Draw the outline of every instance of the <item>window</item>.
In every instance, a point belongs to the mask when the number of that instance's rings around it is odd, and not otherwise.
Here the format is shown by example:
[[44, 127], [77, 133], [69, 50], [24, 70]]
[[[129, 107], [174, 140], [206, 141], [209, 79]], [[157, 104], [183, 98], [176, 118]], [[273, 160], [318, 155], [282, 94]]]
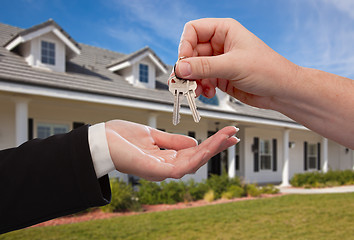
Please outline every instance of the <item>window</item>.
[[308, 168], [311, 169], [317, 169], [317, 155], [318, 157], [317, 150], [317, 144], [308, 144], [307, 154]]
[[37, 124], [37, 137], [43, 139], [53, 135], [58, 134], [65, 133], [69, 131], [69, 129], [68, 125], [62, 124], [54, 124], [41, 123]]
[[139, 67], [139, 81], [145, 83], [149, 82], [148, 81], [148, 65], [142, 64], [140, 64]]
[[41, 62], [45, 64], [54, 65], [55, 65], [55, 44], [50, 42], [44, 41], [42, 41], [41, 44]]
[[259, 143], [260, 155], [260, 169], [263, 170], [271, 170], [272, 168], [272, 143], [270, 140], [266, 140], [260, 139]]
[[213, 96], [215, 97], [209, 98], [211, 99], [205, 97], [201, 95], [200, 94], [199, 99], [200, 101], [206, 104], [218, 106], [219, 105], [219, 101], [216, 95]]

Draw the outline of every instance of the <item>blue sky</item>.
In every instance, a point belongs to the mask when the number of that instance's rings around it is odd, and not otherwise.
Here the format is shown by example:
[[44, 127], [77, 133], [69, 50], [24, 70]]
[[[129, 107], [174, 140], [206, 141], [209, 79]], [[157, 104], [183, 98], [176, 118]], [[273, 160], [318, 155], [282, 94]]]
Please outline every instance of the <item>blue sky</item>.
[[302, 66], [317, 68], [344, 76], [354, 78], [354, 1], [350, 0], [226, 0], [197, 0], [193, 1], [183, 0], [166, 1], [158, 0], [87, 0], [83, 1], [75, 0], [68, 1], [60, 0], [2, 0], [0, 22], [19, 27], [26, 28], [40, 23], [52, 18], [78, 42], [84, 43], [128, 54], [146, 46], [150, 46], [166, 64], [174, 64], [177, 57], [177, 50], [180, 36], [184, 25], [187, 21], [207, 17], [230, 17], [239, 21], [247, 28], [259, 37], [275, 50], [290, 60]]

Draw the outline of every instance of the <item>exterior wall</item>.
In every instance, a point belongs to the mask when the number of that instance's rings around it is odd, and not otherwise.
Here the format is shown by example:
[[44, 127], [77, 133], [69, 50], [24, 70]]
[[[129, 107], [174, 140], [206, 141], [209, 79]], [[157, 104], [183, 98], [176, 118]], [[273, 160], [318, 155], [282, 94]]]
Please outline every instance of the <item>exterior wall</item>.
[[[281, 182], [282, 172], [282, 161], [283, 163], [282, 157], [283, 153], [282, 140], [282, 130], [274, 128], [275, 129], [256, 127], [247, 127], [243, 129], [245, 133], [244, 139], [245, 143], [244, 148], [244, 160], [243, 158], [244, 164], [245, 178], [246, 182], [253, 183], [278, 182]], [[273, 139], [277, 139], [277, 171], [269, 170], [261, 170], [260, 168], [258, 172], [254, 172], [254, 158], [252, 150], [253, 141], [254, 137], [258, 137], [261, 139], [267, 139], [271, 140]]]
[[336, 170], [338, 170], [353, 169], [354, 163], [354, 151], [347, 148], [332, 141], [329, 141], [328, 143], [329, 153], [329, 157], [328, 155], [329, 161], [329, 169]]
[[128, 67], [118, 71], [118, 74], [122, 76], [123, 76], [123, 78], [127, 81], [132, 84], [134, 84], [134, 82], [133, 67], [131, 66], [129, 67]]
[[[149, 117], [152, 113], [157, 116], [157, 128], [162, 129], [167, 132], [188, 135], [189, 130], [195, 132], [196, 138], [201, 141], [207, 138], [207, 122], [206, 118], [201, 124], [195, 124], [191, 116], [183, 116], [184, 123], [173, 127], [172, 120], [172, 114], [168, 113], [154, 113], [141, 109], [136, 109], [113, 106], [98, 104], [89, 104], [84, 102], [63, 100], [59, 99], [33, 96], [27, 96], [30, 100], [28, 106], [28, 117], [33, 119], [33, 137], [37, 138], [37, 126], [39, 123], [62, 124], [67, 125], [70, 131], [73, 126], [73, 122], [82, 122], [86, 124], [93, 124], [108, 121], [114, 119], [118, 119], [125, 120], [147, 125], [149, 121]], [[15, 128], [14, 124], [15, 120], [15, 102], [10, 100], [10, 95], [5, 94], [0, 96], [0, 109], [1, 113], [0, 122], [0, 145], [1, 149], [9, 148], [15, 146]], [[197, 181], [201, 181], [207, 177], [207, 165], [205, 165], [194, 174], [190, 174], [183, 177], [185, 181], [193, 177]], [[127, 175], [116, 171], [110, 176], [118, 176], [128, 181]]]
[[[144, 87], [154, 89], [155, 87], [156, 72], [155, 65], [148, 57], [146, 57], [140, 61], [137, 61], [137, 62], [133, 64], [133, 70], [132, 70], [134, 78], [134, 82], [133, 84], [138, 87]], [[148, 83], [143, 83], [139, 81], [139, 65], [140, 63], [148, 66], [149, 79]]]
[[246, 162], [251, 161], [252, 161], [253, 157], [251, 160], [246, 160], [246, 145], [249, 149], [251, 147], [246, 144], [246, 137], [245, 128], [241, 126], [239, 128], [240, 130], [237, 135], [237, 136], [240, 140], [239, 144], [238, 142], [239, 148], [239, 169], [240, 170], [236, 171], [236, 176], [240, 177], [244, 179], [245, 177], [246, 171], [245, 173], [246, 166]]
[[[321, 143], [322, 139], [322, 137], [310, 131], [299, 131], [291, 130], [289, 136], [289, 141], [294, 143], [295, 145], [294, 147], [289, 149], [289, 178], [291, 179], [295, 173], [302, 173], [306, 172], [304, 169], [304, 143], [305, 141], [309, 143]], [[321, 166], [323, 162], [323, 159], [321, 159]], [[306, 171], [310, 171], [312, 170], [308, 170]]]
[[[193, 131], [197, 140], [200, 142], [207, 138], [208, 131], [215, 131], [227, 125], [235, 125], [232, 122], [209, 118], [202, 118], [199, 124], [194, 122], [191, 115], [182, 115], [180, 120], [184, 122], [175, 126], [172, 123], [172, 113], [153, 112], [148, 110], [116, 106], [104, 104], [99, 104], [35, 96], [24, 96], [29, 99], [28, 106], [28, 117], [33, 119], [34, 137], [37, 137], [37, 123], [66, 124], [71, 131], [74, 122], [81, 122], [91, 124], [107, 121], [114, 119], [121, 119], [147, 125], [150, 117], [156, 116], [156, 127], [170, 133], [175, 133], [188, 135], [188, 131]], [[239, 126], [240, 131], [237, 135], [241, 140], [239, 146], [240, 168], [235, 174], [245, 179], [248, 182], [264, 183], [269, 182], [280, 182], [282, 178], [283, 156], [283, 128], [259, 126], [244, 123]], [[13, 94], [0, 93], [0, 148], [3, 149], [15, 146], [15, 103]], [[310, 131], [300, 130], [291, 130], [289, 140], [295, 144], [294, 147], [289, 149], [289, 175], [290, 179], [295, 173], [300, 173], [304, 172], [303, 142], [314, 143], [322, 142], [322, 137]], [[254, 163], [252, 147], [254, 137], [258, 137], [261, 139], [277, 139], [277, 170], [259, 170], [259, 172], [254, 172]], [[353, 169], [354, 161], [354, 154], [352, 150], [348, 150], [334, 142], [329, 141], [329, 167], [332, 169]], [[186, 181], [192, 178], [199, 182], [208, 177], [208, 165], [206, 164], [195, 173], [184, 176], [182, 180]], [[116, 171], [110, 175], [119, 176], [128, 181], [128, 176]]]
[[0, 149], [4, 149], [13, 147], [16, 145], [15, 132], [15, 102], [11, 100], [9, 96], [1, 94], [0, 92], [0, 145]]

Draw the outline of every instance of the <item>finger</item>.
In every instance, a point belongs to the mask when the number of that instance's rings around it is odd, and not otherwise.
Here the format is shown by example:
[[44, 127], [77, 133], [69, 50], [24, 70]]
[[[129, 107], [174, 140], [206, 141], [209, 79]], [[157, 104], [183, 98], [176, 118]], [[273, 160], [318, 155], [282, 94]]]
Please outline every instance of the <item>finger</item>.
[[[215, 36], [219, 37], [221, 32], [225, 32], [222, 34], [225, 39], [227, 32], [227, 28], [223, 23], [233, 21], [229, 19], [211, 19], [205, 18], [207, 19], [202, 19], [191, 21], [185, 24], [183, 32], [181, 38], [179, 48], [179, 57], [184, 56], [190, 57], [193, 56], [194, 51], [197, 47], [198, 43], [204, 43], [208, 42]], [[222, 48], [223, 44], [223, 40], [221, 35], [221, 43], [219, 48]], [[217, 29], [219, 29], [218, 34], [216, 34]]]
[[216, 79], [204, 79], [200, 81], [200, 83], [202, 87], [202, 93], [205, 97], [210, 98], [214, 97], [214, 96], [216, 93]]
[[237, 128], [229, 126], [224, 128], [206, 140], [198, 146], [193, 148], [183, 150], [177, 154], [176, 168], [173, 174], [176, 177], [192, 172], [196, 171], [203, 165], [212, 157], [220, 152], [237, 143], [239, 139], [233, 136], [237, 132]]
[[198, 151], [202, 151], [207, 150], [208, 153], [211, 153], [207, 156], [211, 155], [211, 157], [218, 153], [235, 144], [239, 141], [239, 139], [233, 136], [237, 133], [238, 129], [237, 128], [232, 126], [227, 126], [229, 127], [225, 127], [207, 139], [201, 144], [197, 147]]
[[194, 57], [186, 58], [177, 62], [176, 68], [176, 72], [179, 77], [187, 79], [196, 79], [217, 78], [230, 79], [234, 79], [235, 72], [234, 65], [234, 60], [232, 60], [231, 52], [216, 56]]
[[172, 134], [161, 131], [151, 128], [151, 136], [152, 136], [154, 140], [156, 145], [161, 148], [177, 150], [194, 147], [198, 145], [198, 144], [197, 140], [191, 137], [186, 136], [177, 134]]

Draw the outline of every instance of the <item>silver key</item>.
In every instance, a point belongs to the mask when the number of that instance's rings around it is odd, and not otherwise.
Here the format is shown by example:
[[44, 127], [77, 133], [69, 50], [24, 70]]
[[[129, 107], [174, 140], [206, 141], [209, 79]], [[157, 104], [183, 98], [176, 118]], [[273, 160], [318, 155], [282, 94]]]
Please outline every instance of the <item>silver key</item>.
[[187, 100], [194, 120], [197, 124], [199, 122], [201, 117], [200, 116], [199, 112], [197, 111], [197, 107], [195, 101], [195, 96], [196, 98], [195, 91], [197, 87], [197, 83], [194, 81], [192, 81], [186, 80], [186, 82], [188, 90], [186, 93]]
[[180, 106], [180, 97], [182, 96], [186, 96], [193, 118], [195, 122], [199, 122], [200, 120], [200, 116], [197, 110], [196, 104], [195, 101], [195, 91], [197, 87], [197, 83], [194, 81], [185, 80], [179, 79], [175, 76], [172, 76], [169, 80], [169, 91], [173, 94], [175, 98], [174, 100], [173, 119], [173, 124], [176, 125], [179, 123], [180, 119], [180, 112], [179, 114]]
[[180, 119], [180, 114], [179, 109], [180, 111], [180, 104], [181, 96], [183, 96], [187, 90], [183, 80], [180, 80], [178, 79], [174, 76], [172, 76], [169, 80], [169, 91], [174, 95], [174, 99], [173, 118], [173, 124], [176, 125], [179, 123]]

